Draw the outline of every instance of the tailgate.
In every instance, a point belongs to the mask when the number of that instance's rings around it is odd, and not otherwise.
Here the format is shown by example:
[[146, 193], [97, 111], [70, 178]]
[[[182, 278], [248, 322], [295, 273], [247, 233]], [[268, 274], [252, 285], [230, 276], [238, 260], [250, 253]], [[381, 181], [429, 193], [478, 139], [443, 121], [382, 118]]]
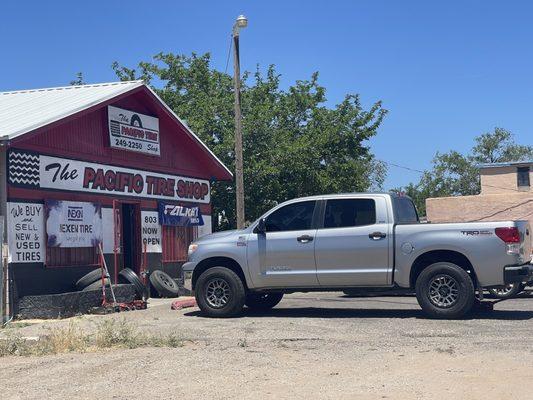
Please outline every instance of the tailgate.
[[520, 233], [521, 245], [520, 254], [523, 254], [526, 260], [531, 260], [532, 250], [532, 237], [531, 228], [528, 221], [516, 221], [516, 223]]

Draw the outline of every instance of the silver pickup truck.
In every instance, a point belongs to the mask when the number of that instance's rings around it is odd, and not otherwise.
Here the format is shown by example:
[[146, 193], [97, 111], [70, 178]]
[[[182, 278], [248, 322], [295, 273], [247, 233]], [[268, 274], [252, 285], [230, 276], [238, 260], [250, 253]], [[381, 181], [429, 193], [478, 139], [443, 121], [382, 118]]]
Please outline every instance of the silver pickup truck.
[[198, 306], [205, 315], [216, 317], [234, 316], [242, 312], [244, 305], [253, 309], [270, 309], [280, 302], [284, 293], [315, 291], [375, 290], [376, 288], [396, 290], [400, 289], [415, 290], [420, 307], [428, 316], [442, 318], [460, 318], [469, 312], [477, 299], [482, 298], [483, 289], [529, 281], [532, 277], [530, 228], [527, 221], [514, 221], [428, 224], [420, 223], [415, 206], [408, 197], [382, 193], [362, 193], [317, 196], [290, 200], [275, 207], [245, 229], [215, 233], [201, 238], [190, 245], [187, 262], [183, 266], [184, 287], [195, 293]]

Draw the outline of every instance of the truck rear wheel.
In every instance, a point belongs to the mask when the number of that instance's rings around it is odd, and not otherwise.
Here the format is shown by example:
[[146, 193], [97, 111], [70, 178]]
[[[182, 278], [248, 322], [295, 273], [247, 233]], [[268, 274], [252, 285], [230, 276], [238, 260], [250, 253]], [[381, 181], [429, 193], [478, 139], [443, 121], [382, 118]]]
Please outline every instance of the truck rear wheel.
[[453, 319], [463, 317], [472, 309], [475, 299], [475, 290], [472, 280], [466, 271], [453, 263], [445, 262], [439, 262], [431, 265], [423, 270], [416, 281], [416, 293], [417, 299], [421, 307], [425, 314], [433, 318]]
[[202, 273], [198, 279], [195, 286], [195, 295], [198, 306], [205, 315], [211, 317], [231, 317], [240, 314], [243, 310], [246, 294], [244, 285], [239, 276], [233, 271], [224, 267], [213, 267]]

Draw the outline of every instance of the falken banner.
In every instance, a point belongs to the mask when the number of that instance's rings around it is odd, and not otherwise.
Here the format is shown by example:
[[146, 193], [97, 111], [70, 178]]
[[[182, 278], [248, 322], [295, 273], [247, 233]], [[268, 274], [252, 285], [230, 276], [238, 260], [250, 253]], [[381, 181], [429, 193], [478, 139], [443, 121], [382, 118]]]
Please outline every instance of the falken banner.
[[103, 195], [123, 196], [204, 203], [210, 203], [210, 185], [208, 180], [171, 175], [147, 171], [64, 158], [49, 156], [17, 149], [10, 149], [8, 157], [9, 172], [8, 182], [12, 185], [22, 187], [85, 192]]
[[48, 247], [96, 247], [102, 240], [102, 220], [101, 205], [94, 203], [51, 200], [45, 200], [47, 244]]
[[163, 202], [158, 202], [159, 220], [160, 225], [187, 227], [192, 226], [202, 226], [204, 223], [199, 207], [189, 207], [170, 204]]
[[160, 156], [160, 145], [159, 122], [158, 118], [111, 106], [108, 106], [108, 119], [110, 142], [110, 147], [153, 155]]

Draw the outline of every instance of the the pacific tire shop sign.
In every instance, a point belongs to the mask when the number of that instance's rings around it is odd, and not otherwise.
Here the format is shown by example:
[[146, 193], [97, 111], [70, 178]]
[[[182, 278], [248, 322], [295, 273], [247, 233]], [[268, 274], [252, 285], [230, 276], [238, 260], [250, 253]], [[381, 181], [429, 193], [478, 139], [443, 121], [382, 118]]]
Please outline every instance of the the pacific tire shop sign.
[[185, 258], [188, 245], [195, 237], [211, 232], [211, 181], [232, 179], [231, 173], [181, 120], [162, 101], [151, 89], [139, 81], [125, 82], [0, 93], [0, 125], [6, 193], [1, 205], [2, 215], [6, 216], [9, 271], [19, 295], [58, 293], [72, 290], [74, 282], [98, 264], [98, 247], [102, 247], [110, 269], [128, 267], [138, 272], [141, 268], [160, 269], [176, 277]]

